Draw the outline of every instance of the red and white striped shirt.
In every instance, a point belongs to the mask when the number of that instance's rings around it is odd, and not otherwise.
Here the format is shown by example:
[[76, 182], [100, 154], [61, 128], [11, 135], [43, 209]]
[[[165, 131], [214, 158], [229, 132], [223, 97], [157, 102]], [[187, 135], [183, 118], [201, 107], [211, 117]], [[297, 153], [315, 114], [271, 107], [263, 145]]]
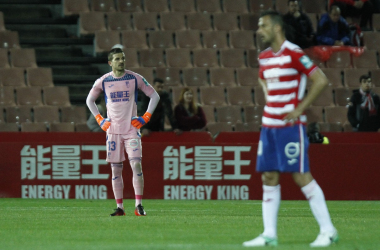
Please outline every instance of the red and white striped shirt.
[[[286, 40], [282, 45], [280, 50], [276, 53], [273, 52], [271, 48], [269, 48], [261, 52], [259, 56], [259, 66], [260, 64], [259, 76], [261, 79], [266, 80], [267, 86], [267, 102], [264, 108], [264, 111], [262, 119], [262, 126], [269, 127], [283, 127], [293, 125], [282, 120], [286, 115], [294, 110], [302, 100], [304, 96], [307, 82], [307, 77], [318, 68], [302, 50], [299, 46], [292, 43]], [[306, 124], [306, 117], [303, 113], [296, 122], [296, 124]]]

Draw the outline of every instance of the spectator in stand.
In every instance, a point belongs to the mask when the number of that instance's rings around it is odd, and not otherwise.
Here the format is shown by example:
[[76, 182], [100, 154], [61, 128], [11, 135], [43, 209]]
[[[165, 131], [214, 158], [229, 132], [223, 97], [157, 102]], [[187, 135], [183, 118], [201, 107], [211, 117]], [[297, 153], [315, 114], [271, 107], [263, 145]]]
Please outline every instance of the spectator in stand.
[[178, 128], [183, 131], [199, 130], [205, 127], [207, 122], [203, 110], [200, 105], [194, 99], [194, 94], [192, 89], [185, 87], [181, 92], [180, 98], [179, 100], [179, 104], [176, 105], [174, 109], [175, 117], [178, 123]]
[[359, 17], [360, 15], [360, 26], [362, 30], [368, 30], [367, 26], [368, 22], [370, 26], [372, 29], [372, 21], [373, 5], [370, 1], [366, 0], [330, 0], [330, 7], [334, 6], [333, 5], [337, 6], [341, 9], [341, 13], [344, 18], [349, 17]]
[[360, 89], [354, 90], [352, 96], [350, 100], [348, 112], [348, 119], [352, 126], [354, 131], [367, 132], [376, 132], [380, 127], [380, 110], [379, 106], [380, 104], [380, 100], [378, 95], [372, 92], [372, 81], [370, 75], [362, 75], [360, 78]]
[[[174, 132], [177, 134], [180, 132], [177, 127], [176, 121], [175, 120], [173, 114], [170, 97], [168, 92], [164, 90], [164, 81], [158, 77], [153, 80], [153, 87], [159, 95], [160, 99], [158, 103], [154, 113], [153, 113], [149, 123], [146, 124], [142, 129], [142, 135], [149, 136], [152, 131], [165, 131], [164, 127], [165, 117], [166, 116], [168, 117], [169, 121]], [[147, 110], [150, 100], [150, 98], [142, 94], [141, 101], [141, 110]]]
[[296, 0], [288, 0], [288, 13], [283, 16], [284, 21], [287, 25], [288, 31], [290, 33], [289, 40], [301, 47], [303, 49], [307, 48], [314, 45], [314, 39], [315, 37], [314, 32], [310, 18], [305, 14], [300, 11], [299, 6], [299, 2]]
[[333, 46], [333, 45], [337, 46], [350, 45], [350, 33], [349, 26], [345, 19], [340, 15], [340, 8], [334, 5], [330, 9], [329, 13], [326, 13], [322, 15], [319, 21], [317, 31], [317, 38], [318, 44], [323, 45], [329, 45]]

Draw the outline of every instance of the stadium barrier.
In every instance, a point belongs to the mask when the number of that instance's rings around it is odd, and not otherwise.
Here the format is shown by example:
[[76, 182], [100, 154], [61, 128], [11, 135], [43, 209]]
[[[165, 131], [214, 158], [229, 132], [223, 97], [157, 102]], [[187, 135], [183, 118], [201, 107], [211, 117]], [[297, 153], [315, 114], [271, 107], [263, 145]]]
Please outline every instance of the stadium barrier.
[[[262, 187], [260, 174], [255, 172], [255, 163], [259, 132], [221, 132], [214, 141], [207, 132], [188, 132], [178, 136], [166, 131], [165, 133], [154, 133], [149, 137], [143, 137], [143, 158], [142, 162], [145, 182], [144, 199], [208, 199], [231, 200], [261, 199]], [[105, 133], [9, 133], [0, 133], [0, 197], [55, 199], [112, 199], [111, 170], [105, 160], [106, 154]], [[327, 200], [380, 200], [380, 186], [377, 179], [380, 175], [379, 161], [380, 143], [380, 133], [323, 133], [331, 140], [329, 145], [312, 144], [309, 151], [311, 168], [313, 175], [324, 191]], [[290, 175], [283, 175], [280, 181], [282, 188], [282, 198], [288, 200], [305, 199], [300, 189], [294, 184]], [[126, 199], [134, 198], [131, 173], [127, 160], [124, 164], [124, 195]]]

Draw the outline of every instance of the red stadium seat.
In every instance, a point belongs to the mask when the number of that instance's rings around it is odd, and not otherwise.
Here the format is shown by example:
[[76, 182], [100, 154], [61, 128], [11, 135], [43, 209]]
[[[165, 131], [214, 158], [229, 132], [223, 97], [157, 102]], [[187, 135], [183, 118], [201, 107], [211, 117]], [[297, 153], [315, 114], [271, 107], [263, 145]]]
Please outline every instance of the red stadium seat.
[[106, 13], [107, 21], [107, 26], [108, 30], [118, 30], [116, 31], [130, 30], [132, 29], [131, 18], [131, 17], [130, 13], [118, 12], [109, 12], [111, 13]]
[[251, 50], [247, 50], [247, 54], [248, 66], [249, 66], [253, 68], [257, 68], [259, 67], [258, 58], [258, 53], [256, 49], [249, 49]]
[[95, 34], [96, 31], [106, 31], [104, 15], [104, 13], [100, 12], [89, 12], [87, 13], [81, 13], [80, 12], [78, 28], [79, 26], [79, 35], [84, 35]]
[[276, 10], [277, 11], [281, 13], [282, 14], [286, 14], [288, 11], [288, 0], [276, 0], [275, 4]]
[[0, 68], [8, 68], [10, 67], [9, 60], [9, 55], [8, 57], [9, 52], [8, 49], [0, 48]]
[[192, 67], [191, 61], [190, 50], [188, 49], [167, 49], [166, 52], [167, 67], [176, 67], [183, 68]]
[[240, 15], [240, 29], [243, 30], [250, 30], [256, 32], [258, 28], [258, 22], [260, 15], [258, 14], [246, 13], [245, 15], [244, 13]]
[[220, 51], [220, 56], [221, 66], [224, 67], [240, 68], [244, 68], [246, 67], [245, 56], [245, 50], [243, 49], [223, 49], [221, 50]]
[[130, 70], [138, 74], [139, 74], [145, 78], [148, 82], [148, 83], [153, 84], [153, 80], [154, 78], [153, 73], [153, 69], [151, 68], [128, 68], [128, 70]]
[[231, 48], [244, 49], [255, 49], [254, 42], [254, 32], [252, 31], [230, 31], [230, 44]]
[[18, 124], [14, 123], [0, 123], [0, 132], [19, 132], [19, 129]]
[[256, 105], [263, 106], [267, 103], [266, 102], [265, 96], [263, 90], [261, 86], [256, 86], [258, 87], [254, 87], [254, 100]]
[[22, 87], [18, 87], [17, 89], [16, 87], [17, 105], [40, 106], [44, 104], [42, 102], [41, 87], [30, 87], [26, 88]]
[[12, 86], [0, 86], [0, 107], [16, 106], [15, 100], [14, 87]]
[[334, 52], [326, 63], [327, 67], [332, 68], [351, 68], [351, 59], [350, 52], [346, 51], [337, 51], [339, 52]]
[[203, 38], [203, 43], [205, 48], [210, 48], [217, 49], [224, 48], [228, 48], [227, 37], [227, 32], [225, 31], [204, 31], [202, 32]]
[[213, 19], [214, 29], [217, 30], [231, 31], [232, 30], [238, 30], [238, 19], [236, 14], [234, 13], [216, 13], [214, 14], [213, 15]]
[[135, 29], [140, 30], [159, 30], [157, 18], [158, 18], [158, 14], [156, 13], [140, 13], [136, 12], [138, 13], [133, 13], [133, 17]]
[[176, 43], [179, 48], [184, 48], [197, 49], [202, 47], [201, 41], [200, 38], [200, 31], [196, 30], [186, 30], [182, 31], [177, 31], [176, 34]]
[[71, 106], [69, 95], [68, 87], [66, 86], [58, 86], [60, 87], [54, 86], [56, 87], [44, 87], [43, 90], [44, 101], [45, 105], [60, 106], [60, 107]]
[[115, 5], [113, 0], [91, 0], [91, 7], [92, 11], [107, 12], [112, 12], [116, 10]]
[[6, 107], [5, 109], [6, 115], [6, 119], [8, 123], [17, 123], [19, 124], [23, 122], [32, 122], [32, 116], [31, 107], [29, 106], [14, 106], [12, 107]]
[[333, 98], [333, 87], [331, 86], [327, 86], [329, 87], [326, 87], [316, 100], [311, 104], [314, 106], [335, 106]]
[[241, 113], [242, 113], [242, 109], [241, 106], [237, 106], [236, 105], [232, 106], [228, 106], [216, 107], [216, 111], [217, 121], [220, 122], [226, 122], [234, 124], [236, 123], [240, 123], [243, 121]]
[[165, 12], [169, 11], [168, 5], [168, 1], [166, 0], [144, 0], [144, 7], [146, 12]]
[[22, 68], [9, 68], [7, 69], [0, 69], [0, 85], [7, 86], [20, 87], [24, 87], [25, 85], [25, 70]]
[[181, 86], [181, 80], [180, 73], [181, 69], [179, 68], [157, 68], [155, 71], [157, 77], [164, 80], [165, 84], [165, 86]]
[[45, 132], [47, 131], [47, 127], [45, 123], [43, 122], [29, 123], [31, 122], [23, 122], [25, 123], [21, 123], [21, 132]]
[[321, 14], [326, 12], [327, 8], [327, 1], [325, 0], [315, 0], [313, 1], [302, 1], [302, 8], [304, 12], [309, 13], [316, 13]]
[[308, 123], [317, 122], [322, 122], [324, 121], [323, 116], [323, 107], [321, 106], [309, 106], [305, 111], [305, 115], [306, 113]]
[[261, 124], [261, 120], [262, 120], [264, 106], [244, 106], [244, 112], [245, 122], [251, 122]]
[[335, 88], [341, 88], [343, 87], [342, 78], [342, 69], [328, 68], [324, 69], [323, 70], [323, 71], [329, 81], [329, 85]]
[[352, 90], [348, 88], [338, 88], [334, 90], [335, 94], [335, 104], [338, 106], [347, 106], [350, 101], [350, 99], [353, 94]]
[[95, 33], [94, 46], [95, 52], [94, 54], [100, 53], [109, 52], [115, 44], [120, 44], [120, 35], [119, 31], [98, 31], [96, 32]]
[[6, 29], [4, 23], [4, 17], [3, 12], [0, 12], [0, 32], [7, 30]]
[[146, 34], [148, 34], [149, 40], [149, 46], [152, 48], [174, 48], [174, 36], [172, 31], [150, 31]]
[[348, 121], [347, 115], [348, 109], [345, 107], [325, 107], [325, 118], [327, 123], [338, 123], [343, 124]]
[[247, 13], [248, 11], [247, 1], [245, 0], [224, 0], [223, 3], [223, 8], [224, 12], [241, 13]]
[[146, 49], [148, 48], [147, 39], [147, 35], [145, 31], [139, 30], [135, 30], [137, 31], [123, 31], [121, 32], [122, 40], [122, 44], [124, 47], [125, 48], [131, 48]]
[[217, 121], [215, 119], [215, 107], [213, 106], [203, 105], [205, 106], [202, 106], [203, 111], [206, 117], [207, 123], [213, 122]]
[[132, 13], [133, 12], [142, 12], [141, 0], [116, 0], [117, 9], [122, 12], [128, 12]]
[[212, 86], [236, 86], [235, 77], [235, 73], [233, 68], [214, 68], [210, 69], [210, 81]]
[[363, 54], [360, 56], [359, 57], [353, 56], [352, 57], [353, 66], [356, 68], [377, 68], [379, 67], [377, 61], [377, 51], [373, 50], [365, 50]]
[[19, 36], [17, 31], [2, 31], [4, 32], [0, 32], [0, 48], [8, 48], [6, 49], [15, 48], [20, 48]]
[[194, 0], [172, 0], [170, 1], [171, 5], [171, 11], [176, 12], [186, 13], [189, 12], [195, 12], [195, 9]]
[[183, 69], [183, 80], [185, 85], [188, 86], [208, 86], [207, 68], [187, 68]]
[[237, 75], [237, 81], [238, 85], [243, 86], [250, 86], [252, 87], [259, 86], [258, 78], [259, 78], [258, 68], [239, 68], [241, 69], [236, 69]]
[[360, 82], [359, 80], [361, 75], [368, 75], [369, 73], [369, 69], [344, 69], [344, 85], [347, 87], [355, 87], [359, 88], [360, 84]]
[[27, 68], [26, 71], [26, 77], [28, 86], [43, 87], [50, 86], [54, 86], [52, 73], [52, 69], [50, 68], [45, 68], [40, 67], [36, 68]]
[[69, 107], [62, 107], [61, 110], [61, 121], [64, 123], [84, 123], [87, 121], [86, 108], [85, 106], [71, 106]]
[[54, 123], [58, 123], [60, 122], [59, 115], [59, 111], [57, 106], [37, 106], [33, 108], [34, 112], [34, 122]]
[[200, 87], [200, 95], [201, 103], [205, 105], [220, 106], [225, 106], [226, 104], [224, 89], [224, 87], [216, 86], [218, 87]]
[[200, 12], [221, 12], [220, 0], [196, 0], [197, 11]]
[[193, 53], [194, 67], [219, 67], [219, 65], [217, 55], [217, 51], [213, 49], [196, 49], [192, 51], [194, 52]]
[[74, 123], [69, 123], [63, 122], [65, 123], [51, 123], [49, 129], [50, 132], [75, 132], [75, 127]]
[[78, 15], [82, 12], [89, 12], [89, 5], [88, 0], [63, 0], [62, 3], [63, 14], [66, 16], [73, 15]]
[[163, 50], [161, 49], [147, 49], [143, 50], [140, 50], [140, 55], [141, 65], [144, 67], [165, 67], [165, 65], [163, 55]]
[[211, 22], [211, 18], [210, 14], [206, 13], [191, 13], [187, 14], [187, 24], [189, 29], [196, 30], [212, 30]]
[[34, 49], [10, 49], [10, 57], [11, 65], [12, 67], [27, 68], [36, 68], [37, 66], [36, 60], [35, 51]]
[[249, 0], [249, 2], [250, 12], [257, 13], [264, 11], [264, 10], [273, 9], [273, 1], [263, 0]]
[[227, 100], [230, 105], [236, 105], [245, 106], [254, 105], [252, 95], [252, 88], [247, 86], [242, 86], [244, 87], [227, 87]]
[[164, 30], [186, 30], [185, 17], [183, 13], [174, 12], [172, 13], [161, 13], [160, 15], [161, 25], [161, 29]]

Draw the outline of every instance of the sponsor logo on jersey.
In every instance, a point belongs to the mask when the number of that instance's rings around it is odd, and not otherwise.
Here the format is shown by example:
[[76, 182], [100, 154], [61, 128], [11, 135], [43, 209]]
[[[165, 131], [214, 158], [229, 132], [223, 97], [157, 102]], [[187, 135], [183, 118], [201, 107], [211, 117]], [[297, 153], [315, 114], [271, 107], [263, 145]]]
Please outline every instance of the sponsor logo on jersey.
[[303, 56], [299, 59], [302, 64], [303, 64], [306, 69], [308, 69], [312, 67], [313, 65], [313, 63], [308, 56], [305, 55]]

